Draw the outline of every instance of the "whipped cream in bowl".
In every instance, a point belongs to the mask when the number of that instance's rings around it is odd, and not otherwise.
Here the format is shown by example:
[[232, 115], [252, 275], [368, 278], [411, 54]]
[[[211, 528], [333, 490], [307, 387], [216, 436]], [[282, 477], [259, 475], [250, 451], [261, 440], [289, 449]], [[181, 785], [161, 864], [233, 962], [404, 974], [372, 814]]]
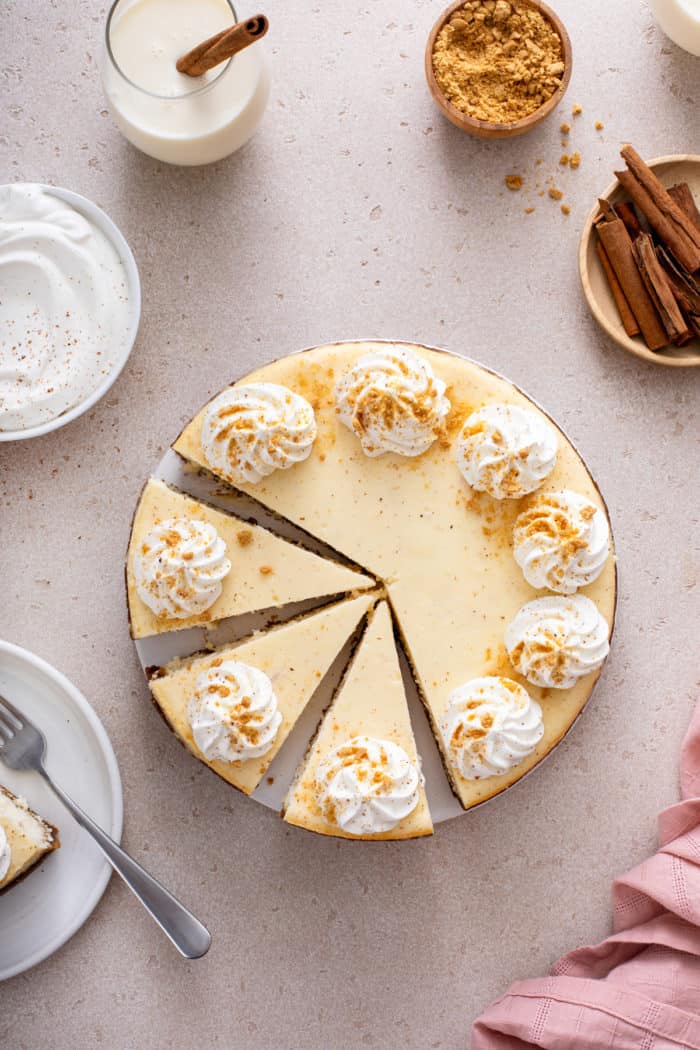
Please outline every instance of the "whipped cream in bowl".
[[521, 607], [505, 631], [505, 646], [514, 668], [532, 684], [544, 688], [567, 689], [573, 687], [580, 678], [598, 670], [609, 653], [609, 625], [594, 603], [584, 595], [574, 594], [569, 596], [554, 595], [532, 600]]
[[95, 404], [113, 384], [129, 357], [138, 329], [141, 301], [138, 272], [132, 253], [119, 230], [103, 211], [86, 199], [68, 190], [30, 183], [17, 183], [0, 187], [0, 441], [24, 439], [48, 433], [76, 418]]
[[187, 716], [196, 746], [207, 759], [233, 763], [261, 757], [273, 747], [282, 719], [270, 677], [258, 668], [235, 660], [218, 660], [198, 676], [193, 695], [188, 703]]
[[542, 418], [532, 410], [517, 405], [494, 403], [485, 406], [471, 414], [465, 422], [457, 441], [456, 450], [457, 465], [466, 482], [475, 490], [486, 492], [496, 499], [516, 499], [531, 493], [541, 485], [554, 468], [557, 454], [557, 438], [555, 430]]
[[316, 770], [315, 778], [318, 802], [326, 820], [348, 834], [361, 835], [381, 834], [394, 828], [413, 811], [418, 803], [423, 777], [419, 764], [412, 761], [403, 748], [390, 741], [367, 736], [358, 736], [347, 741], [327, 754]]
[[429, 363], [408, 347], [388, 346], [369, 353], [360, 358], [349, 372], [342, 376], [335, 388], [336, 410], [340, 421], [358, 436], [366, 456], [375, 457], [391, 452], [408, 457], [421, 456], [440, 435], [450, 409], [450, 403], [445, 394], [446, 384], [435, 375]]
[[255, 484], [278, 469], [289, 469], [309, 456], [317, 434], [317, 428], [313, 408], [305, 398], [284, 386], [272, 383], [258, 382], [229, 387], [216, 397], [208, 406], [202, 423], [201, 442], [204, 455], [213, 472], [236, 484]]
[[507, 773], [532, 753], [544, 734], [544, 727], [541, 707], [521, 685], [508, 678], [496, 676], [487, 676], [470, 680], [453, 690], [449, 697], [447, 710], [439, 727], [447, 753], [453, 765], [464, 779], [477, 780]]
[[604, 567], [609, 555], [610, 530], [605, 513], [584, 496], [571, 490], [554, 491], [535, 495], [515, 521], [513, 536], [514, 556], [528, 583], [536, 589], [545, 588], [561, 594], [572, 594], [597, 579]]

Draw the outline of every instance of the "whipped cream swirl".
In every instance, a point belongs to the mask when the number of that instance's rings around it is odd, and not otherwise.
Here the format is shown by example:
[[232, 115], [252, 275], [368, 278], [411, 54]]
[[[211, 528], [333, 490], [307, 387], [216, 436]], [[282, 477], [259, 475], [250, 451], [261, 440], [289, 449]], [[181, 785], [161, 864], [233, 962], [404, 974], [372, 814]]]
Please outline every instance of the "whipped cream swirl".
[[11, 849], [4, 829], [0, 824], [0, 883], [5, 878], [9, 870], [11, 859]]
[[445, 396], [446, 384], [435, 376], [429, 364], [414, 351], [403, 347], [390, 346], [372, 352], [360, 358], [351, 370], [338, 381], [335, 390], [337, 410], [339, 420], [359, 437], [365, 455], [374, 457], [390, 452], [405, 456], [418, 456], [425, 452], [438, 436], [450, 409], [450, 402]]
[[187, 716], [197, 748], [208, 759], [229, 762], [244, 761], [264, 755], [272, 748], [282, 719], [271, 680], [262, 670], [239, 661], [226, 660], [216, 662], [197, 677], [194, 694], [188, 703]]
[[349, 740], [329, 753], [318, 766], [315, 777], [319, 804], [325, 819], [347, 833], [355, 835], [372, 835], [389, 831], [410, 814], [417, 805], [423, 778], [419, 765], [411, 761], [404, 749], [392, 742], [366, 736], [359, 736]]
[[306, 399], [284, 386], [265, 382], [259, 382], [228, 388], [216, 397], [207, 407], [202, 425], [201, 444], [205, 458], [213, 472], [236, 484], [255, 484], [278, 469], [288, 469], [307, 458], [318, 433], [313, 408]]
[[184, 619], [204, 613], [217, 601], [222, 591], [222, 582], [231, 569], [231, 563], [226, 556], [226, 546], [213, 525], [194, 519], [167, 519], [154, 527], [140, 544], [134, 556], [133, 570], [138, 595], [159, 619]]
[[544, 728], [541, 707], [522, 686], [509, 678], [490, 676], [473, 679], [456, 688], [450, 695], [447, 710], [440, 727], [447, 753], [461, 776], [469, 780], [478, 780], [506, 773], [531, 754], [543, 736]]
[[487, 405], [471, 414], [466, 421], [458, 438], [456, 450], [457, 465], [464, 478], [473, 489], [486, 492], [497, 499], [517, 499], [537, 489], [556, 465], [557, 439], [555, 431], [536, 413], [517, 405], [496, 403]]
[[571, 490], [538, 494], [516, 520], [513, 534], [515, 559], [529, 584], [536, 588], [547, 588], [558, 593], [569, 595], [595, 580], [601, 573], [609, 555], [609, 528], [606, 515], [585, 497]]
[[549, 596], [533, 600], [522, 606], [505, 631], [505, 644], [513, 667], [532, 684], [546, 688], [566, 689], [575, 685], [578, 679], [600, 668], [609, 651], [609, 626], [593, 602], [583, 595], [576, 594], [571, 596]]

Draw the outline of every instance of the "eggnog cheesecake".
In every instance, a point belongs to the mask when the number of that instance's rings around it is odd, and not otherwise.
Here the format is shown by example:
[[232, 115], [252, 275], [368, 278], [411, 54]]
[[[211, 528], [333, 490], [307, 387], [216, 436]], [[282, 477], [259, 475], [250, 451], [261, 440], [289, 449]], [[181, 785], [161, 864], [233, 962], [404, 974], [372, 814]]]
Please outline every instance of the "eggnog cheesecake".
[[127, 557], [126, 579], [132, 637], [137, 638], [213, 622], [232, 616], [286, 605], [297, 601], [363, 590], [375, 586], [372, 579], [284, 540], [265, 529], [186, 495], [159, 480], [151, 479], [144, 488], [134, 517]]
[[60, 844], [57, 829], [45, 821], [29, 807], [25, 800], [15, 795], [5, 787], [0, 786], [0, 894], [8, 889], [20, 879], [31, 872], [47, 854], [59, 848]]
[[424, 790], [423, 778], [412, 729], [393, 634], [392, 621], [386, 601], [378, 603], [345, 677], [292, 784], [282, 812], [286, 822], [324, 835], [365, 839], [404, 839], [432, 834], [432, 825]]
[[[455, 794], [466, 809], [505, 789], [533, 767], [553, 748], [584, 708], [607, 654], [616, 601], [615, 559], [605, 503], [578, 453], [553, 421], [510, 382], [461, 357], [414, 344], [355, 342], [318, 347], [268, 364], [218, 394], [184, 429], [173, 448], [185, 461], [243, 491], [382, 581]], [[372, 695], [380, 695], [385, 677], [376, 660]], [[543, 646], [539, 670], [529, 660], [534, 646]], [[555, 604], [543, 611], [535, 602], [550, 596]]]
[[238, 645], [168, 665], [150, 683], [153, 698], [171, 729], [191, 752], [231, 784], [248, 795], [253, 792], [337, 656], [376, 600], [375, 594], [361, 594], [260, 634]]

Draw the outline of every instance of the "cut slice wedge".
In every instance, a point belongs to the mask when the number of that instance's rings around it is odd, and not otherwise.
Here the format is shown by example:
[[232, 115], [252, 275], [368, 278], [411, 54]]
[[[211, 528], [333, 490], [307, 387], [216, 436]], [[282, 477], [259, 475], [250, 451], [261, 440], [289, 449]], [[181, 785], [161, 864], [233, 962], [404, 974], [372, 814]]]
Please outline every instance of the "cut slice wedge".
[[[261, 633], [238, 645], [219, 649], [210, 655], [175, 662], [164, 669], [164, 674], [151, 680], [150, 687], [154, 699], [169, 726], [184, 745], [197, 757], [233, 786], [250, 795], [254, 791], [335, 659], [362, 619], [376, 600], [376, 594], [366, 594], [332, 605], [302, 618]], [[227, 660], [233, 660], [250, 665], [265, 673], [270, 678], [282, 720], [270, 750], [260, 757], [234, 762], [207, 759], [196, 746], [187, 716], [187, 707], [200, 674]]]
[[[126, 574], [131, 633], [134, 639], [215, 622], [228, 617], [284, 606], [299, 601], [364, 590], [375, 586], [375, 581], [351, 569], [319, 556], [275, 535], [266, 529], [192, 498], [159, 480], [152, 479], [145, 485], [133, 522], [127, 558]], [[139, 598], [134, 573], [134, 558], [148, 534], [158, 523], [177, 518], [194, 519], [213, 525], [226, 546], [226, 554], [233, 566], [223, 580], [221, 594], [211, 607], [199, 615], [184, 619], [160, 618]]]
[[423, 785], [419, 786], [417, 803], [414, 809], [392, 829], [378, 834], [356, 835], [347, 833], [325, 819], [318, 802], [316, 783], [316, 773], [320, 765], [332, 751], [357, 737], [370, 737], [396, 744], [405, 751], [412, 763], [420, 763], [412, 730], [393, 633], [392, 621], [386, 601], [378, 604], [339, 690], [323, 720], [289, 791], [283, 810], [283, 817], [288, 823], [325, 835], [349, 838], [378, 839], [404, 839], [432, 834], [432, 824]]
[[0, 881], [0, 894], [8, 889], [20, 879], [31, 872], [47, 854], [59, 848], [60, 843], [57, 829], [45, 821], [29, 807], [25, 800], [15, 795], [8, 789], [0, 786], [0, 827], [3, 831], [10, 851], [9, 866], [4, 876]]

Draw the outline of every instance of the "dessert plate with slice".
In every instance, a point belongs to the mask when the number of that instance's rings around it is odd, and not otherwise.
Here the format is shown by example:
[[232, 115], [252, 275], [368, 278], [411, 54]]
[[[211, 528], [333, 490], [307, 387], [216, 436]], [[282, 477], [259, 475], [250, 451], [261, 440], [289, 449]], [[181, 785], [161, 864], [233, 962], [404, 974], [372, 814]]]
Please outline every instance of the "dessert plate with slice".
[[432, 823], [463, 813], [509, 788], [549, 755], [584, 709], [608, 654], [616, 603], [616, 562], [605, 502], [580, 456], [561, 429], [513, 384], [464, 357], [421, 345], [349, 341], [313, 348], [266, 365], [221, 391], [186, 426], [145, 487], [135, 514], [127, 562], [127, 589], [131, 629], [157, 707], [183, 746], [237, 789], [282, 812], [287, 822], [322, 834], [361, 839], [408, 838], [432, 833]]
[[[64, 944], [87, 920], [104, 892], [112, 870], [99, 852], [35, 772], [14, 772], [0, 762], [0, 870], [8, 866], [0, 882], [0, 980], [12, 977], [41, 962]], [[115, 756], [104, 728], [86, 699], [62, 674], [29, 651], [0, 640], [0, 693], [8, 697], [42, 729], [48, 740], [47, 768], [75, 799], [118, 842], [121, 835], [123, 810], [121, 783]]]

